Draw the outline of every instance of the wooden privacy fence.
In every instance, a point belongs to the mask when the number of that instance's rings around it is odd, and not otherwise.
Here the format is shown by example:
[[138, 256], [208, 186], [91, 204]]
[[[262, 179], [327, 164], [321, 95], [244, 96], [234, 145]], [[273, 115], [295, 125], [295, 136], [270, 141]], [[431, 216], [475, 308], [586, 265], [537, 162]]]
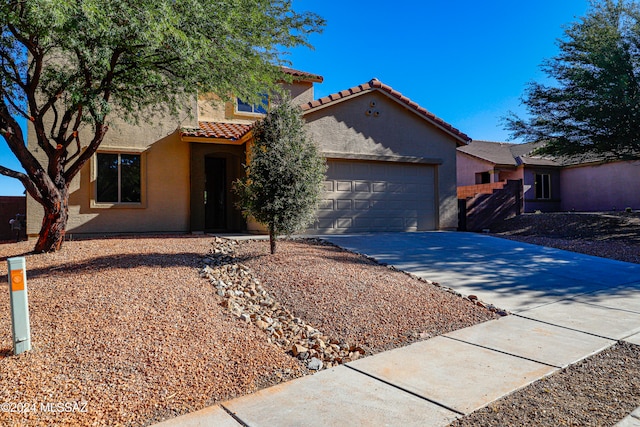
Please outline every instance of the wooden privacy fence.
[[459, 224], [458, 229], [461, 231], [481, 231], [487, 228], [495, 221], [511, 218], [522, 213], [523, 205], [523, 186], [521, 180], [509, 180], [505, 182], [471, 186], [473, 190], [462, 187], [458, 187], [458, 194], [466, 196], [472, 194], [474, 196], [462, 197], [458, 197], [459, 215]]

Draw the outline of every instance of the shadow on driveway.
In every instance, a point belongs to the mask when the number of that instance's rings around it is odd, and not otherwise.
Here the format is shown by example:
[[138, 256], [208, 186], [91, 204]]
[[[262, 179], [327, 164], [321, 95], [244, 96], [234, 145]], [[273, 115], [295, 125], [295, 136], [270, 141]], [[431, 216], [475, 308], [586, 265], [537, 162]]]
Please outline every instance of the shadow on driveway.
[[568, 298], [601, 290], [610, 290], [601, 294], [609, 297], [612, 293], [627, 292], [640, 286], [640, 265], [596, 257], [478, 234], [454, 232], [419, 232], [415, 233], [394, 233], [324, 236], [324, 239], [347, 249], [370, 256], [378, 260], [455, 290], [465, 295], [474, 294], [484, 301], [511, 311], [522, 311]]

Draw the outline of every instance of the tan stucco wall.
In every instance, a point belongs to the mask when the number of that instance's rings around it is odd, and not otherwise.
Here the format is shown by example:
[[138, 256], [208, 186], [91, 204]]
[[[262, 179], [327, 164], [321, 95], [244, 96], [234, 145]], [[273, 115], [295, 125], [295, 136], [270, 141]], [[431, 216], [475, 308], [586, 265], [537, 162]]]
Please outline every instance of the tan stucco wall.
[[436, 180], [439, 199], [439, 229], [457, 228], [456, 161], [456, 142], [454, 138], [428, 122], [423, 118], [378, 91], [373, 91], [332, 106], [305, 114], [308, 132], [319, 145], [322, 152], [341, 153], [352, 155], [395, 156], [426, 158], [438, 163]]
[[[94, 177], [92, 177], [92, 160], [87, 163], [71, 184], [70, 195], [69, 217], [67, 230], [68, 234], [83, 233], [97, 234], [115, 232], [185, 232], [189, 230], [189, 145], [180, 141], [178, 126], [192, 124], [193, 120], [188, 117], [187, 107], [184, 113], [180, 118], [158, 117], [150, 122], [133, 125], [116, 119], [107, 132], [99, 151], [110, 151], [140, 153], [142, 157], [143, 167], [142, 175], [143, 203], [137, 206], [114, 205], [109, 207], [96, 207], [91, 205], [91, 200], [94, 189]], [[39, 232], [43, 213], [41, 206], [29, 197], [28, 202], [28, 233], [33, 236]], [[43, 165], [45, 157], [41, 149], [37, 148], [33, 127], [29, 125], [29, 146]], [[86, 129], [81, 132], [81, 141], [90, 140], [90, 130]], [[195, 111], [196, 105], [195, 100], [189, 107]]]
[[301, 105], [310, 102], [314, 100], [314, 88], [312, 82], [293, 82], [295, 83], [287, 84], [283, 85], [283, 88], [289, 92], [294, 105]]
[[561, 184], [561, 209], [565, 211], [573, 210], [580, 211], [594, 211], [623, 210], [628, 207], [634, 209], [640, 209], [640, 193], [637, 188], [640, 181], [640, 161], [618, 162], [565, 168], [560, 172]]
[[[263, 116], [260, 114], [255, 114], [236, 112], [235, 101], [223, 101], [215, 95], [211, 94], [198, 96], [197, 109], [197, 121], [208, 121], [234, 123], [251, 123]], [[283, 84], [282, 88], [290, 93], [291, 98], [294, 105], [300, 105], [312, 101], [314, 96], [313, 85], [311, 82], [295, 82], [290, 84]], [[275, 96], [271, 101], [276, 100]]]

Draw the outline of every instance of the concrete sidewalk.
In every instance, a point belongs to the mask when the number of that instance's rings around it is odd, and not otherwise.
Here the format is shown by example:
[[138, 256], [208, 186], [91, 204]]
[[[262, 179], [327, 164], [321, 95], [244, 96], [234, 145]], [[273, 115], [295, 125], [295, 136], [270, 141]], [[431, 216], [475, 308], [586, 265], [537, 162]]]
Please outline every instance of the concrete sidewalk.
[[452, 288], [464, 294], [475, 294], [483, 301], [511, 311], [513, 315], [460, 330], [333, 368], [162, 423], [166, 426], [248, 426], [414, 425], [444, 426], [459, 417], [472, 412], [515, 390], [606, 348], [622, 338], [640, 344], [640, 265], [618, 262], [474, 234], [435, 232], [331, 237], [327, 240]]

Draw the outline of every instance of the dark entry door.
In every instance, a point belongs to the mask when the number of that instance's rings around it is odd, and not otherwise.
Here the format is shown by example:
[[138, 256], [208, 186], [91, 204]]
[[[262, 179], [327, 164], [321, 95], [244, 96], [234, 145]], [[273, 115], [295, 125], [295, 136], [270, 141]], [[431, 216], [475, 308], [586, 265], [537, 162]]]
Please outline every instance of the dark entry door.
[[227, 185], [226, 181], [227, 171], [226, 159], [222, 158], [211, 158], [207, 157], [205, 161], [205, 229], [210, 230], [223, 230], [227, 228]]

